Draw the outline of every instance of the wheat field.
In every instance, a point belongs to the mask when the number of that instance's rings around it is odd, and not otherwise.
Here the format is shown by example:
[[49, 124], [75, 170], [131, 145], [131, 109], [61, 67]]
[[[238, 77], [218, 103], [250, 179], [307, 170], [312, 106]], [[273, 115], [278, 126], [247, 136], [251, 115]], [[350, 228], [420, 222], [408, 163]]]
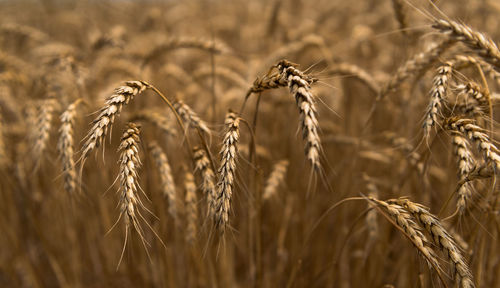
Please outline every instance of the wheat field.
[[0, 287], [495, 287], [500, 287], [500, 194], [496, 176], [500, 169], [499, 129], [500, 74], [500, 3], [495, 0], [363, 0], [356, 2], [324, 0], [188, 0], [184, 1], [66, 0], [0, 0], [0, 283]]

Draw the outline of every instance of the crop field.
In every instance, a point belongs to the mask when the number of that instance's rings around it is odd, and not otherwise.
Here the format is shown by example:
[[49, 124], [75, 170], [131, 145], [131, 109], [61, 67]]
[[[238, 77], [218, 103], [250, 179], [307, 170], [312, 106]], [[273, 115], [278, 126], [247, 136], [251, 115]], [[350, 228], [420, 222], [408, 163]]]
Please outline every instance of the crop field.
[[338, 287], [342, 288], [457, 287], [500, 287], [500, 192], [496, 176], [500, 174], [500, 108], [500, 2], [496, 0], [365, 0], [344, 2], [339, 0], [188, 0], [184, 1], [98, 0], [5, 0], [0, 2], [0, 287], [123, 287]]

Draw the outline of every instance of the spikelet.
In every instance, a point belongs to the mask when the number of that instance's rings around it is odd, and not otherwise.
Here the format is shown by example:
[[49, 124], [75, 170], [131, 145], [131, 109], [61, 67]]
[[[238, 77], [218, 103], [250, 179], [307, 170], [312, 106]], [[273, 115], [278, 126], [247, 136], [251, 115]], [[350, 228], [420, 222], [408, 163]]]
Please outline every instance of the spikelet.
[[234, 185], [237, 153], [237, 144], [239, 140], [239, 128], [240, 118], [234, 113], [230, 111], [226, 115], [225, 123], [226, 129], [220, 153], [221, 158], [220, 167], [218, 171], [217, 196], [214, 223], [222, 235], [229, 220], [229, 214]]
[[202, 179], [202, 184], [201, 186], [203, 194], [206, 198], [207, 204], [207, 214], [210, 219], [214, 219], [215, 215], [216, 207], [216, 203], [217, 193], [215, 185], [215, 176], [211, 166], [210, 161], [204, 149], [200, 147], [194, 147], [193, 155], [195, 163], [195, 169], [200, 175]]
[[265, 201], [276, 195], [277, 190], [280, 184], [284, 182], [289, 162], [288, 160], [281, 160], [275, 164], [271, 173], [268, 179], [263, 193], [262, 198]]
[[75, 162], [73, 158], [74, 150], [74, 141], [73, 137], [74, 131], [74, 124], [76, 113], [76, 109], [79, 104], [82, 100], [78, 99], [69, 105], [65, 111], [61, 114], [60, 118], [61, 122], [61, 126], [59, 130], [60, 136], [57, 144], [57, 148], [61, 160], [64, 180], [64, 188], [70, 195], [74, 195], [76, 191], [76, 179], [77, 179], [75, 166]]
[[149, 145], [150, 152], [153, 158], [156, 166], [159, 172], [161, 184], [161, 188], [163, 196], [168, 199], [168, 210], [169, 214], [174, 218], [172, 219], [177, 219], [177, 214], [176, 187], [169, 162], [167, 156], [157, 142], [151, 141]]
[[468, 266], [459, 248], [452, 237], [444, 228], [439, 220], [432, 214], [431, 214], [427, 208], [417, 203], [414, 203], [407, 199], [400, 198], [400, 199], [389, 200], [390, 203], [395, 203], [404, 207], [408, 210], [427, 231], [432, 237], [435, 245], [439, 247], [447, 256], [451, 262], [453, 276], [458, 287], [469, 288], [474, 287], [472, 275]]
[[111, 128], [116, 116], [118, 116], [123, 106], [128, 104], [133, 98], [149, 88], [149, 84], [143, 81], [128, 81], [122, 86], [115, 89], [113, 94], [107, 100], [104, 107], [99, 110], [99, 114], [93, 122], [93, 125], [84, 140], [85, 140], [82, 148], [81, 161], [82, 168], [90, 153], [96, 148], [98, 148], [109, 130]]
[[195, 240], [197, 231], [197, 222], [198, 216], [197, 207], [196, 186], [194, 182], [194, 177], [191, 172], [187, 171], [185, 174], [184, 184], [185, 188], [185, 204], [186, 222], [187, 220], [186, 227], [186, 242], [191, 243]]

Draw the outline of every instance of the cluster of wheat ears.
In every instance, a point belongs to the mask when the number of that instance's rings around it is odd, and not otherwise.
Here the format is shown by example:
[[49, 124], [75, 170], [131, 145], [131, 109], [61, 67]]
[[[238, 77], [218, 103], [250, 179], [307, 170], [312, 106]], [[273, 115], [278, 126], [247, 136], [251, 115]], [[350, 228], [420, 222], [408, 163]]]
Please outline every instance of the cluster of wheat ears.
[[493, 39], [500, 39], [500, 6], [494, 1], [465, 1], [389, 0], [352, 2], [315, 0], [219, 1], [33, 1], [1, 1], [0, 6], [0, 245], [0, 287], [500, 287], [500, 194], [495, 180], [500, 168], [496, 104], [500, 98], [500, 50]]

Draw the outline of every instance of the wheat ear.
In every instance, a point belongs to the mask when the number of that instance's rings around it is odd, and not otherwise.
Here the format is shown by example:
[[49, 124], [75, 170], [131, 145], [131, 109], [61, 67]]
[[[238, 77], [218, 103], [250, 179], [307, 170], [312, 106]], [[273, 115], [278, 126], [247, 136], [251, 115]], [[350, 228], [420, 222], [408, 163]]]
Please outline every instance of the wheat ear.
[[208, 135], [211, 135], [211, 132], [207, 125], [190, 107], [181, 100], [177, 100], [173, 105], [173, 106], [186, 125], [189, 127], [190, 126], [196, 129], [199, 129], [204, 132]]
[[[473, 170], [475, 166], [475, 162], [474, 157], [471, 151], [470, 151], [467, 139], [463, 137], [461, 133], [455, 132], [452, 136], [452, 142], [454, 149], [455, 157], [457, 158], [458, 166], [458, 174], [459, 180], [465, 179]], [[470, 183], [466, 182], [458, 188], [458, 196], [457, 207], [460, 214], [464, 214], [467, 207], [471, 197], [472, 193], [472, 187]]]
[[197, 206], [196, 187], [193, 174], [188, 171], [185, 174], [184, 184], [185, 190], [185, 209], [187, 225], [186, 226], [186, 242], [191, 243], [195, 240], [197, 231], [197, 221], [198, 217]]
[[417, 203], [409, 201], [411, 200], [399, 198], [401, 199], [390, 200], [387, 202], [395, 203], [404, 207], [416, 218], [432, 237], [435, 245], [437, 245], [448, 257], [450, 259], [454, 278], [458, 287], [469, 288], [475, 287], [474, 286], [472, 275], [468, 266], [459, 248], [452, 237], [444, 228], [438, 218], [431, 214], [427, 208]]
[[81, 161], [81, 166], [83, 166], [90, 153], [96, 148], [98, 148], [105, 137], [109, 129], [111, 128], [116, 116], [118, 116], [124, 105], [127, 105], [131, 99], [146, 90], [149, 86], [145, 81], [129, 81], [124, 83], [125, 85], [115, 89], [113, 94], [107, 99], [104, 106], [99, 110], [99, 114], [93, 122], [93, 126], [85, 137], [85, 141], [82, 148]]
[[120, 153], [119, 162], [119, 177], [118, 175], [120, 186], [119, 191], [120, 199], [119, 197], [120, 215], [118, 220], [124, 215], [125, 226], [127, 235], [131, 227], [131, 225], [138, 233], [142, 241], [144, 241], [144, 234], [139, 222], [138, 216], [142, 217], [139, 211], [140, 207], [145, 208], [138, 194], [140, 187], [138, 183], [138, 170], [142, 164], [141, 163], [139, 155], [139, 135], [140, 131], [138, 126], [131, 122], [129, 122], [122, 136], [118, 150]]
[[413, 219], [413, 217], [402, 206], [395, 203], [390, 203], [385, 201], [379, 200], [375, 198], [369, 197], [368, 199], [373, 203], [382, 209], [382, 210], [410, 239], [414, 245], [420, 252], [424, 257], [428, 264], [436, 269], [437, 272], [439, 272], [439, 264], [436, 256], [434, 252], [430, 247], [430, 243], [425, 236], [421, 231], [421, 229]]
[[50, 131], [52, 128], [52, 119], [56, 104], [56, 100], [53, 98], [43, 100], [40, 104], [39, 110], [39, 114], [37, 117], [35, 126], [33, 126], [34, 131], [32, 135], [34, 143], [33, 150], [34, 159], [38, 164], [47, 146], [47, 141], [48, 143], [50, 135]]
[[500, 52], [494, 41], [484, 34], [474, 30], [466, 25], [454, 21], [441, 19], [433, 23], [433, 28], [438, 30], [443, 33], [447, 34], [450, 38], [455, 40], [460, 41], [482, 58], [493, 66], [496, 70], [500, 72]]
[[276, 65], [283, 78], [287, 81], [290, 92], [295, 98], [300, 114], [300, 127], [302, 131], [302, 136], [306, 143], [305, 146], [305, 152], [306, 156], [315, 171], [321, 168], [319, 157], [321, 148], [320, 139], [318, 132], [318, 121], [316, 117], [317, 111], [316, 112], [314, 97], [311, 91], [310, 83], [310, 78], [297, 69], [295, 64], [285, 60], [282, 60]]
[[455, 131], [461, 132], [477, 145], [478, 148], [483, 154], [485, 161], [492, 164], [496, 172], [500, 171], [500, 157], [498, 148], [493, 144], [486, 133], [484, 129], [474, 124], [473, 125], [474, 121], [470, 119], [463, 119], [455, 117], [445, 119], [444, 127], [450, 130]]
[[435, 126], [437, 121], [437, 117], [440, 111], [440, 108], [445, 100], [448, 87], [449, 78], [450, 78], [452, 71], [451, 63], [444, 63], [446, 64], [438, 68], [437, 73], [433, 81], [433, 86], [431, 92], [431, 98], [426, 115], [426, 118], [423, 125], [425, 137], [428, 138], [430, 133], [430, 129]]
[[274, 165], [271, 173], [266, 183], [262, 197], [264, 201], [269, 199], [275, 195], [280, 184], [284, 182], [289, 162], [288, 160], [280, 160]]
[[72, 196], [76, 190], [76, 181], [77, 177], [76, 173], [75, 162], [73, 158], [74, 152], [74, 124], [77, 111], [77, 107], [82, 101], [82, 99], [78, 99], [70, 104], [64, 112], [60, 115], [61, 125], [59, 131], [60, 134], [57, 146], [62, 165], [64, 181], [64, 189]]
[[195, 169], [200, 175], [202, 179], [202, 184], [201, 186], [203, 194], [206, 198], [207, 204], [207, 213], [209, 218], [212, 219], [215, 217], [217, 193], [215, 183], [215, 176], [214, 172], [211, 167], [211, 164], [206, 152], [203, 148], [199, 147], [194, 147], [193, 155], [195, 163]]
[[224, 137], [220, 153], [221, 161], [218, 173], [217, 194], [215, 214], [215, 225], [223, 235], [226, 226], [229, 220], [229, 214], [234, 185], [235, 178], [237, 151], [237, 144], [239, 140], [239, 130], [240, 118], [234, 113], [230, 111], [227, 114], [225, 120], [226, 131]]
[[150, 152], [154, 159], [155, 164], [159, 172], [161, 184], [161, 188], [163, 196], [168, 199], [168, 211], [173, 219], [177, 219], [177, 214], [176, 187], [169, 162], [167, 156], [159, 145], [156, 141], [150, 141], [149, 146]]

